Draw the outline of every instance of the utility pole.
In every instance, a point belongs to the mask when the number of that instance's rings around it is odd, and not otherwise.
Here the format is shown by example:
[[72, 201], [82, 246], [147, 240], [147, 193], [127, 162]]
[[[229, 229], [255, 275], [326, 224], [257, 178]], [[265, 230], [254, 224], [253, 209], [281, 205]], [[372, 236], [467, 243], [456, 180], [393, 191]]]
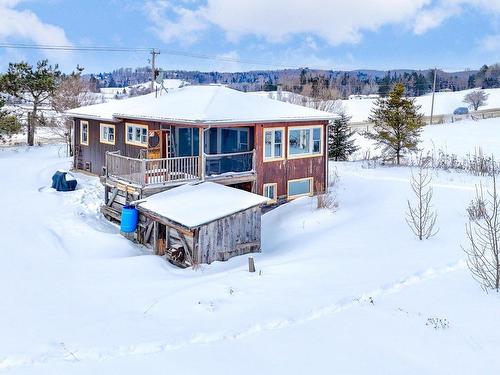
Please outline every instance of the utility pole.
[[151, 58], [152, 69], [151, 84], [151, 90], [153, 93], [154, 89], [155, 76], [156, 64], [156, 55], [159, 55], [160, 53], [161, 52], [153, 48], [150, 53], [152, 57]]
[[434, 124], [433, 123], [433, 119], [434, 105], [434, 101], [436, 86], [436, 81], [437, 69], [435, 66], [434, 71], [433, 85], [432, 98], [431, 108], [430, 125]]

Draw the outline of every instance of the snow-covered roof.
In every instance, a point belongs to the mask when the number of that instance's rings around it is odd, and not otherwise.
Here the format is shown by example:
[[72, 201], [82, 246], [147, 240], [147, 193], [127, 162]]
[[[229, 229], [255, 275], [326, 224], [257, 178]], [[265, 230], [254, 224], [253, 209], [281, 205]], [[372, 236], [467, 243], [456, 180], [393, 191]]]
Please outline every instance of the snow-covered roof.
[[151, 211], [163, 217], [180, 224], [189, 228], [194, 228], [213, 221], [256, 206], [265, 203], [268, 199], [262, 196], [234, 188], [211, 182], [200, 182], [202, 183], [187, 184], [162, 192], [153, 195], [147, 198], [138, 205], [139, 210], [143, 209]]
[[154, 93], [122, 100], [82, 107], [70, 110], [66, 113], [73, 117], [92, 118], [102, 120], [115, 121], [119, 118], [185, 123], [199, 123], [213, 124], [257, 122], [301, 121], [316, 120], [330, 120], [336, 116], [331, 113], [317, 110], [248, 94], [220, 85], [205, 85], [201, 86], [188, 86], [159, 93], [157, 97]]

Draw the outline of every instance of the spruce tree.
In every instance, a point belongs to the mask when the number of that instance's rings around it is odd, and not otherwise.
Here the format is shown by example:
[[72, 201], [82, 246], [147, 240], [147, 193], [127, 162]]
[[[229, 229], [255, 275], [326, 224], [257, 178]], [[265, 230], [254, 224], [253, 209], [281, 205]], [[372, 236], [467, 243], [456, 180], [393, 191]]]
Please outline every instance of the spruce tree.
[[423, 120], [423, 116], [419, 111], [421, 106], [415, 105], [414, 99], [408, 98], [404, 96], [405, 86], [399, 82], [394, 87], [390, 93], [388, 98], [381, 98], [375, 103], [375, 107], [372, 111], [369, 120], [374, 125], [372, 130], [364, 132], [364, 136], [375, 141], [377, 148], [382, 148], [385, 155], [392, 159], [399, 165], [402, 157], [405, 153], [418, 150], [417, 146], [420, 141], [419, 137], [422, 129], [425, 124]]
[[344, 113], [341, 113], [340, 115], [329, 128], [328, 141], [328, 157], [336, 161], [346, 161], [350, 155], [360, 149], [354, 143], [353, 137], [356, 131], [350, 129], [348, 125], [351, 118]]

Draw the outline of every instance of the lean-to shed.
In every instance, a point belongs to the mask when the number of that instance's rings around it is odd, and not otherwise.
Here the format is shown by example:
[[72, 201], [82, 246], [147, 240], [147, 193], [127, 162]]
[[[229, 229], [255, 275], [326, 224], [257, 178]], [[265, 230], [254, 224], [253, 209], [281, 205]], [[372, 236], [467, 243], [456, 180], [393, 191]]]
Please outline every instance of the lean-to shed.
[[261, 243], [261, 205], [268, 201], [265, 197], [234, 188], [211, 182], [203, 182], [183, 185], [148, 197], [137, 205], [138, 210], [150, 224], [152, 229], [149, 238], [143, 240], [151, 243], [156, 254], [161, 255], [180, 265], [193, 265], [227, 260], [234, 256], [260, 251]]

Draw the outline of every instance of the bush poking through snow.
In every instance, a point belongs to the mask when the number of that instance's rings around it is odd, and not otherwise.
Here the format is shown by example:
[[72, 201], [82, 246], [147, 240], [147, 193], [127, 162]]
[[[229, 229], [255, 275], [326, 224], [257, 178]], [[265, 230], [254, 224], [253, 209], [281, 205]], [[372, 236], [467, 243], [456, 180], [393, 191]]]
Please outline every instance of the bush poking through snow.
[[337, 193], [337, 187], [339, 179], [336, 169], [331, 177], [327, 191], [327, 192], [323, 194], [319, 194], [316, 199], [317, 199], [317, 209], [328, 209], [334, 211], [338, 208]]
[[432, 181], [432, 177], [427, 167], [428, 159], [420, 158], [418, 170], [416, 174], [412, 171], [411, 174], [411, 187], [416, 199], [416, 203], [412, 204], [409, 199], [407, 201], [408, 209], [406, 215], [406, 221], [412, 231], [419, 240], [428, 239], [436, 234], [439, 230], [435, 228], [437, 214], [432, 208], [433, 189], [430, 185]]
[[480, 194], [478, 194], [478, 190], [476, 186], [476, 196], [470, 203], [466, 210], [468, 214], [469, 221], [474, 222], [485, 218], [486, 214], [486, 205], [484, 201], [484, 200]]
[[481, 185], [476, 191], [475, 202], [483, 202], [484, 207], [481, 213], [482, 217], [476, 220], [470, 220], [466, 227], [466, 233], [468, 241], [468, 246], [462, 247], [467, 256], [467, 265], [472, 274], [473, 278], [478, 281], [483, 290], [487, 292], [492, 289], [500, 292], [500, 198], [498, 194], [496, 183], [496, 176], [493, 172], [493, 191], [487, 193], [486, 198]]
[[449, 322], [446, 318], [442, 318], [433, 317], [429, 318], [428, 318], [426, 322], [426, 326], [434, 328], [436, 330], [449, 328]]

